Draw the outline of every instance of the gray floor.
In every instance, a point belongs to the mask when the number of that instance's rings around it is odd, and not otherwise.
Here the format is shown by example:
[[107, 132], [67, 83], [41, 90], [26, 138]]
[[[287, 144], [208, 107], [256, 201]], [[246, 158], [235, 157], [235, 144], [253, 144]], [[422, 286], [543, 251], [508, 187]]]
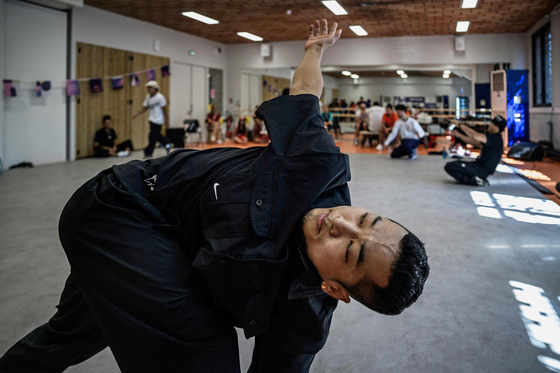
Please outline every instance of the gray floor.
[[[414, 232], [425, 242], [430, 257], [431, 273], [424, 292], [417, 304], [398, 317], [378, 316], [353, 301], [350, 305], [340, 304], [336, 312], [327, 345], [316, 357], [311, 372], [548, 372], [545, 366], [560, 360], [560, 324], [556, 315], [560, 304], [560, 238], [558, 208], [541, 201], [546, 198], [513, 174], [497, 173], [490, 178], [491, 186], [483, 189], [457, 185], [443, 172], [444, 160], [440, 157], [421, 156], [415, 161], [391, 160], [385, 155], [353, 154], [351, 160], [353, 178], [350, 184], [354, 204], [397, 220]], [[76, 188], [99, 171], [125, 158], [101, 160], [93, 159], [6, 171], [0, 179], [0, 355], [25, 334], [46, 321], [54, 313], [69, 267], [57, 237], [58, 217], [65, 203]], [[110, 350], [106, 350], [82, 364], [71, 368], [69, 372], [119, 372]], [[242, 368], [245, 372], [249, 364], [252, 344], [239, 335]], [[514, 294], [515, 286], [524, 286], [509, 281], [514, 281], [542, 288], [543, 293], [527, 288]], [[471, 191], [487, 193], [475, 195], [477, 199], [488, 198], [493, 206], [474, 203]], [[550, 224], [522, 222], [529, 219], [548, 219]], [[478, 210], [497, 214], [500, 218], [480, 216]]]

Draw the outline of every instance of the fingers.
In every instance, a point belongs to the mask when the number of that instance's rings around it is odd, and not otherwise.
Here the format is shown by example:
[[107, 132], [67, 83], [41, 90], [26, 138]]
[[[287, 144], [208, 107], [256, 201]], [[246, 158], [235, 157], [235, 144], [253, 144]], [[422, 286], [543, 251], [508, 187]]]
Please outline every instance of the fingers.
[[315, 28], [314, 32], [314, 36], [319, 36], [321, 33], [320, 24], [319, 20], [317, 20], [315, 21], [314, 30]]
[[321, 34], [323, 35], [327, 35], [328, 33], [328, 26], [326, 18], [321, 21]]
[[313, 37], [314, 35], [314, 26], [315, 25], [311, 24], [309, 30], [309, 37]]
[[335, 35], [338, 24], [335, 21], [331, 27], [331, 30], [329, 34], [329, 36], [331, 36]]

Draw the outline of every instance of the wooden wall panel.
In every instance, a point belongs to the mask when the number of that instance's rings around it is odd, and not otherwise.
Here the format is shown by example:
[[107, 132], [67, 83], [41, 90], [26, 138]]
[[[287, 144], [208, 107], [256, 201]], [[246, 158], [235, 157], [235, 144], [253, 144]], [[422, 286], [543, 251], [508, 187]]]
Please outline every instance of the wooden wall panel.
[[[262, 98], [263, 102], [269, 100], [273, 98], [281, 95], [284, 88], [291, 88], [291, 83], [290, 79], [284, 78], [280, 78], [266, 75], [262, 75]], [[277, 94], [274, 93], [276, 89]], [[268, 86], [271, 85], [271, 88]]]
[[[149, 129], [147, 113], [132, 122], [131, 116], [141, 109], [147, 92], [144, 85], [147, 81], [145, 73], [140, 74], [141, 84], [135, 87], [130, 87], [130, 77], [124, 74], [154, 68], [156, 72], [156, 79], [161, 87], [160, 92], [167, 98], [169, 107], [169, 78], [162, 78], [160, 66], [171, 64], [169, 58], [155, 56], [81, 43], [77, 43], [77, 78], [108, 78], [102, 80], [103, 92], [99, 93], [91, 93], [88, 80], [80, 82], [80, 93], [77, 97], [76, 114], [76, 158], [93, 155], [93, 141], [96, 131], [101, 128], [103, 115], [110, 115], [112, 119], [112, 124], [118, 136], [118, 142], [131, 139], [136, 150], [147, 146]], [[123, 75], [124, 87], [115, 91], [112, 87], [112, 81], [111, 77]]]

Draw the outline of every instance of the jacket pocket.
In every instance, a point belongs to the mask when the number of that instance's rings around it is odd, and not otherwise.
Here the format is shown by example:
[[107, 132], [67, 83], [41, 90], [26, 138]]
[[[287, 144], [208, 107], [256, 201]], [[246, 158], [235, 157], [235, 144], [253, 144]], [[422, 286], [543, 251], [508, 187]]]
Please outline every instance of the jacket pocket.
[[276, 209], [276, 196], [277, 180], [276, 173], [270, 172], [265, 172], [257, 175], [251, 174], [240, 174], [233, 176], [227, 176], [217, 180], [201, 195], [200, 206], [200, 212], [203, 230], [205, 238], [210, 239], [234, 237], [250, 237], [254, 234], [261, 237], [270, 239], [274, 233], [274, 216]]

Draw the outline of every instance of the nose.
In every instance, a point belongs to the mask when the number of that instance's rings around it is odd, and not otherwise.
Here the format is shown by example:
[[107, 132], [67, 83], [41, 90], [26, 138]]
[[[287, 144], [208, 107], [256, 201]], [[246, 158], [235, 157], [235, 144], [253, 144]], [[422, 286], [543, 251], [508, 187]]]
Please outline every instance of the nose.
[[330, 234], [334, 237], [338, 237], [345, 234], [353, 235], [357, 233], [357, 228], [349, 221], [348, 221], [341, 216], [339, 216], [333, 219]]

